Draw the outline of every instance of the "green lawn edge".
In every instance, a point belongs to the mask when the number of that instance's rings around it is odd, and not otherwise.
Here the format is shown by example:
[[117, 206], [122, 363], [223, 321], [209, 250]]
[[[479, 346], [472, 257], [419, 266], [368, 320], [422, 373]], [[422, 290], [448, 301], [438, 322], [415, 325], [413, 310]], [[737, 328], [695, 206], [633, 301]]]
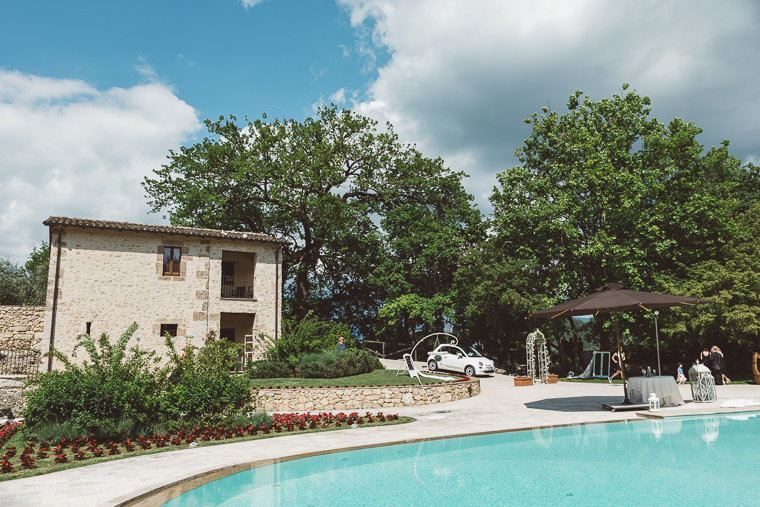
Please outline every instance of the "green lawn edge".
[[[35, 468], [26, 470], [19, 470], [15, 472], [6, 474], [0, 473], [0, 482], [54, 473], [60, 471], [144, 455], [186, 450], [190, 448], [188, 443], [177, 446], [172, 446], [135, 451], [112, 456], [104, 456], [100, 458], [89, 458], [84, 461], [74, 461], [64, 464], [54, 464], [54, 454], [50, 452], [50, 456], [43, 460], [38, 460], [35, 464]], [[262, 434], [218, 441], [200, 442], [197, 448], [214, 446], [256, 440], [310, 433], [350, 430], [355, 430], [365, 427], [387, 426], [410, 423], [416, 421], [414, 417], [400, 416], [398, 420], [385, 422], [366, 423], [355, 429], [350, 426], [301, 430], [289, 432]], [[19, 458], [22, 449], [27, 443], [19, 430], [3, 447], [1, 454], [10, 446], [16, 446], [17, 450], [16, 456], [10, 460], [15, 465], [20, 467]], [[37, 468], [37, 463], [44, 465]]]
[[[397, 370], [383, 369], [385, 370], [376, 370], [370, 373], [346, 377], [327, 379], [282, 378], [262, 379], [250, 379], [251, 387], [265, 389], [271, 387], [307, 388], [312, 387], [316, 388], [320, 386], [326, 387], [345, 388], [362, 387], [419, 385], [418, 380], [410, 377], [409, 373], [405, 371], [396, 375]], [[447, 383], [452, 381], [441, 380], [419, 377], [423, 384], [430, 384]], [[451, 376], [456, 380], [462, 378], [457, 376]], [[443, 375], [443, 373], [434, 372], [438, 374]]]

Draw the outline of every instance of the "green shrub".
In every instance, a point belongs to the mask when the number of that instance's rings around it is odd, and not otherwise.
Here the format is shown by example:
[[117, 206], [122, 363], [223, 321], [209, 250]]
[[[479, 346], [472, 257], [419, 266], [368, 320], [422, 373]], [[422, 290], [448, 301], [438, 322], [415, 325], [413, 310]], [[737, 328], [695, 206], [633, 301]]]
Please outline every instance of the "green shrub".
[[248, 418], [251, 425], [259, 429], [262, 425], [270, 429], [271, 429], [272, 425], [272, 416], [265, 412], [257, 411], [253, 413]]
[[173, 342], [170, 337], [165, 338], [169, 350], [170, 364], [173, 371], [165, 391], [161, 394], [160, 407], [162, 419], [176, 420], [182, 418], [202, 417], [207, 414], [218, 414], [225, 415], [238, 412], [246, 408], [251, 401], [252, 395], [248, 377], [235, 372], [243, 367], [239, 359], [244, 353], [244, 346], [221, 339], [217, 339], [212, 331], [206, 339], [205, 347], [199, 349], [190, 345], [185, 346], [181, 355], [177, 353]]
[[369, 373], [375, 370], [384, 368], [378, 359], [369, 352], [362, 350], [351, 350], [343, 351], [333, 350], [316, 354], [308, 354], [303, 356], [298, 364], [298, 373], [300, 378], [337, 378]]
[[188, 418], [211, 415], [217, 418], [247, 409], [252, 397], [248, 377], [235, 371], [241, 369], [242, 346], [223, 340], [216, 340], [212, 333], [203, 348], [187, 346], [181, 356], [177, 354], [171, 339], [167, 338], [170, 360], [166, 366], [159, 368], [157, 354], [134, 347], [127, 350], [127, 344], [138, 327], [135, 323], [112, 345], [105, 334], [96, 341], [88, 335], [81, 335], [72, 355], [81, 347], [90, 355], [79, 367], [57, 350], [51, 353], [64, 364], [64, 370], [38, 374], [28, 381], [29, 389], [25, 391], [27, 406], [22, 412], [26, 422], [25, 433], [49, 440], [94, 435], [99, 438], [119, 440], [144, 434], [164, 433], [175, 424], [185, 426]]
[[284, 361], [277, 361], [262, 360], [249, 363], [247, 368], [247, 372], [250, 378], [256, 379], [273, 378], [285, 378], [292, 377], [294, 372], [290, 364]]
[[238, 426], [247, 427], [249, 424], [259, 429], [263, 425], [268, 428], [272, 428], [272, 416], [264, 412], [257, 411], [247, 414], [239, 414], [226, 418], [218, 423], [219, 425], [228, 428]]
[[267, 359], [274, 361], [284, 361], [294, 367], [303, 355], [333, 350], [337, 347], [339, 337], [343, 336], [346, 349], [356, 349], [356, 340], [351, 336], [350, 329], [347, 324], [328, 321], [321, 321], [309, 314], [303, 320], [289, 319], [284, 320], [282, 337], [275, 342], [273, 347], [267, 351]]
[[37, 425], [34, 433], [39, 441], [55, 442], [65, 438], [66, 439], [83, 438], [90, 436], [87, 432], [75, 426], [69, 422], [57, 423], [48, 423], [44, 422]]
[[25, 390], [26, 406], [22, 413], [26, 423], [25, 432], [33, 434], [41, 430], [48, 431], [74, 432], [79, 435], [93, 434], [102, 438], [118, 438], [125, 427], [123, 421], [131, 420], [133, 425], [146, 425], [154, 422], [159, 414], [159, 397], [165, 372], [157, 366], [158, 359], [153, 352], [141, 351], [137, 346], [127, 350], [127, 344], [138, 327], [136, 323], [130, 326], [115, 344], [111, 344], [107, 335], [103, 334], [97, 341], [89, 335], [80, 335], [71, 357], [76, 357], [77, 350], [83, 347], [90, 357], [79, 366], [75, 365], [60, 351], [48, 352], [64, 364], [64, 370], [35, 375], [27, 383], [32, 389]]

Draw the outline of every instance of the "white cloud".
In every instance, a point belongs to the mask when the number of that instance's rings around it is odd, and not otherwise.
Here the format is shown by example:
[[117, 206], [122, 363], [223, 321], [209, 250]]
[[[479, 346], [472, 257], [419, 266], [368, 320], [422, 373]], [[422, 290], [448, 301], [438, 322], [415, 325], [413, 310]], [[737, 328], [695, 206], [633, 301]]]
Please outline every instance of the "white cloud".
[[134, 69], [142, 76], [145, 81], [151, 83], [159, 81], [157, 73], [154, 66], [149, 63], [142, 57], [138, 57], [139, 64], [134, 65]]
[[523, 1], [485, 0], [335, 0], [346, 9], [356, 30], [360, 52], [388, 51], [390, 59], [382, 66], [355, 110], [383, 122], [390, 121], [404, 141], [416, 143], [426, 156], [443, 156], [449, 166], [473, 175], [465, 184], [483, 207], [495, 183], [494, 174], [518, 163], [512, 154], [530, 132], [522, 120], [548, 103], [553, 109], [564, 112], [569, 94], [579, 88], [596, 100], [620, 91], [621, 83], [628, 82], [640, 93], [652, 97], [654, 115], [666, 122], [676, 116], [692, 121], [706, 130], [700, 140], [709, 146], [730, 138], [732, 153], [744, 158], [760, 156], [756, 141], [760, 134], [760, 105], [756, 90], [760, 77], [760, 30], [760, 8], [752, 1], [736, 0], [721, 4], [705, 1], [635, 2], [527, 0]]
[[247, 9], [264, 2], [269, 1], [267, 0], [240, 0], [241, 4]]
[[329, 96], [329, 100], [333, 103], [337, 105], [343, 105], [346, 101], [346, 92], [345, 88], [341, 88]]
[[312, 84], [327, 73], [329, 70], [329, 66], [325, 67], [319, 66], [319, 64], [316, 64], [317, 66], [314, 65], [310, 66], [310, 72], [312, 76]]
[[0, 216], [0, 256], [24, 261], [33, 247], [48, 236], [42, 221], [51, 215], [57, 215], [157, 223], [162, 220], [158, 215], [146, 215], [148, 209], [141, 184], [142, 179], [165, 162], [169, 149], [176, 148], [201, 129], [195, 109], [176, 97], [166, 85], [154, 82], [127, 88], [113, 88], [101, 91], [80, 80], [46, 78], [14, 71], [0, 70]]
[[316, 114], [320, 108], [326, 105], [324, 101], [324, 97], [325, 96], [321, 95], [320, 96], [315, 102], [310, 105], [311, 113], [311, 114], [316, 115]]

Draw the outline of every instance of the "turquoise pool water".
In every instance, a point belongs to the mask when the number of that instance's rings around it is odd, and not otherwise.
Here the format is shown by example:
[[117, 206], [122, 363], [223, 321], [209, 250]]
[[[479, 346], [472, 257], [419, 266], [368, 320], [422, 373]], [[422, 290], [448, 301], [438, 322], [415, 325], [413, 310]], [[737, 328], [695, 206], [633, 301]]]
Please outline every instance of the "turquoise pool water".
[[294, 460], [241, 472], [202, 486], [167, 503], [164, 507], [215, 506], [231, 507], [254, 506], [479, 506], [682, 506], [692, 505], [727, 506], [760, 505], [760, 418], [758, 413], [570, 426], [457, 438], [358, 450]]

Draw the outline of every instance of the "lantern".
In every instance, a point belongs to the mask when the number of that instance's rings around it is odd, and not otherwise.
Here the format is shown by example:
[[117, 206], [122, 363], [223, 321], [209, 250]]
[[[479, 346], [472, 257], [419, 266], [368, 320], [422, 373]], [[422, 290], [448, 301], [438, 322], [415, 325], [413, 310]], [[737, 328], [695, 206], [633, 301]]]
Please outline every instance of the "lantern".
[[701, 364], [694, 364], [688, 371], [692, 394], [693, 401], [698, 402], [711, 402], [716, 400], [716, 393], [714, 379], [709, 369], [705, 366]]
[[660, 411], [660, 401], [655, 392], [651, 390], [651, 393], [648, 399], [649, 405], [649, 411], [653, 412], [657, 412]]

